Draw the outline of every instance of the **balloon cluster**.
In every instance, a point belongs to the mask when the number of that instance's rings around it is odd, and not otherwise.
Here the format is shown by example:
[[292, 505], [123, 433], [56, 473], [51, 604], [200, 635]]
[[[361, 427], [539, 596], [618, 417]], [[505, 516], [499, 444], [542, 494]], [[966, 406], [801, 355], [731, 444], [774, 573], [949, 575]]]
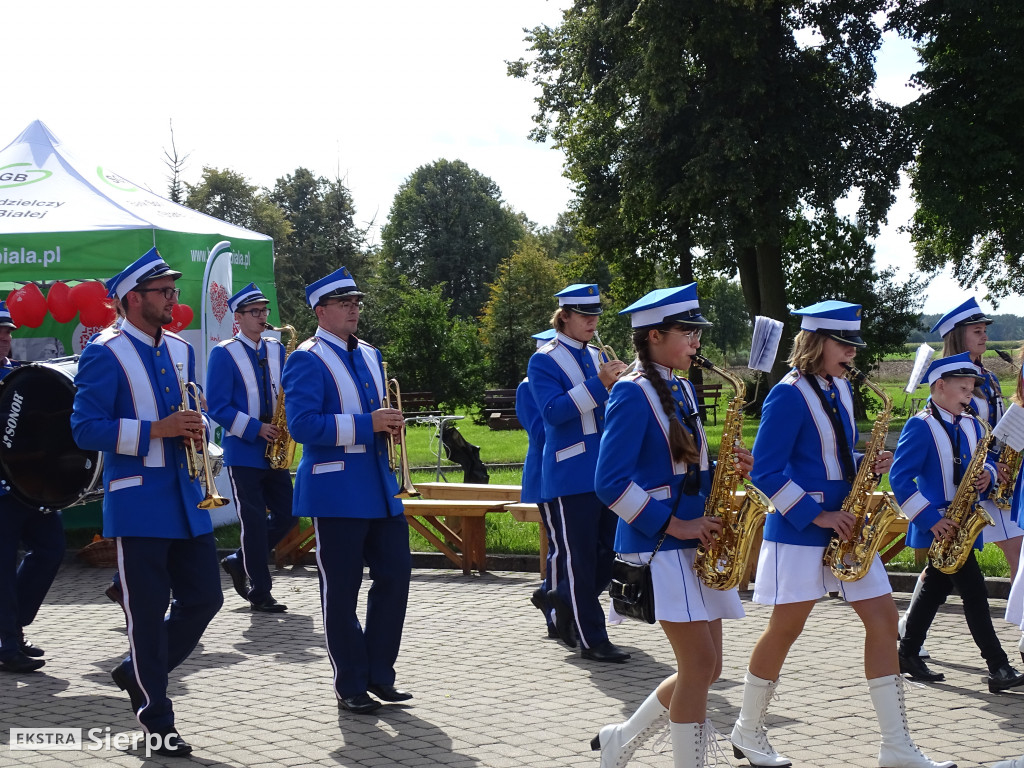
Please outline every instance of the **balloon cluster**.
[[[9, 294], [6, 301], [14, 323], [20, 327], [36, 328], [40, 326], [48, 313], [60, 324], [71, 322], [77, 314], [82, 325], [88, 328], [102, 328], [111, 324], [117, 316], [112, 302], [107, 296], [107, 289], [102, 281], [83, 282], [71, 287], [59, 280], [51, 286], [45, 298], [36, 283], [29, 283]], [[173, 307], [172, 321], [163, 327], [176, 332], [188, 327], [193, 318], [193, 310], [188, 305], [178, 304]]]

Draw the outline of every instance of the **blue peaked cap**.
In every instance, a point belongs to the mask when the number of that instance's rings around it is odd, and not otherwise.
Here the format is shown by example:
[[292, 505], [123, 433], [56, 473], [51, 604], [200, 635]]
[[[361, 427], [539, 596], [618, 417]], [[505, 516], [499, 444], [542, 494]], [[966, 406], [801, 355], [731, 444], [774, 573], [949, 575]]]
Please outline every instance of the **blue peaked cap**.
[[306, 291], [306, 298], [311, 308], [316, 306], [321, 299], [330, 297], [346, 295], [353, 295], [361, 297], [366, 294], [357, 290], [354, 279], [346, 267], [342, 267], [337, 270], [307, 286]]
[[572, 284], [554, 295], [559, 299], [559, 306], [564, 309], [575, 311], [581, 314], [592, 315], [600, 315], [603, 311], [600, 302], [599, 288], [597, 284]]
[[631, 324], [634, 329], [658, 325], [669, 322], [705, 327], [709, 327], [713, 324], [701, 315], [697, 294], [697, 282], [688, 285], [654, 290], [618, 313], [631, 315]]
[[177, 279], [181, 277], [182, 273], [173, 269], [162, 259], [155, 246], [119, 273], [108, 280], [106, 284], [109, 298], [123, 299], [126, 294], [146, 281], [167, 276]]
[[801, 309], [793, 310], [790, 314], [801, 317], [801, 330], [823, 334], [841, 343], [857, 347], [867, 346], [860, 336], [861, 320], [861, 305], [835, 300], [826, 300]]
[[980, 323], [991, 324], [993, 320], [985, 316], [975, 298], [972, 297], [956, 308], [944, 315], [931, 329], [932, 333], [938, 332], [939, 336], [944, 337], [956, 327]]
[[926, 376], [929, 386], [937, 380], [945, 377], [971, 377], [981, 380], [981, 371], [971, 358], [968, 352], [958, 354], [938, 359], [932, 362], [926, 372]]
[[17, 329], [17, 325], [13, 321], [11, 314], [6, 305], [6, 301], [0, 301], [0, 326], [9, 327], [13, 329]]
[[251, 283], [233, 295], [228, 301], [228, 309], [233, 313], [239, 311], [241, 307], [252, 303], [261, 302], [265, 302], [269, 303], [269, 300], [254, 283]]

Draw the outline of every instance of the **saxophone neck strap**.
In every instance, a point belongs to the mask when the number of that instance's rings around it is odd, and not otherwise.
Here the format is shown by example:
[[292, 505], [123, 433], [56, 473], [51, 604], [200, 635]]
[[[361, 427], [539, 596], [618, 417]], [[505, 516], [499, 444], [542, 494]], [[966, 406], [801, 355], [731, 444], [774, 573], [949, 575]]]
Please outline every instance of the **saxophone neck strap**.
[[835, 382], [833, 382], [830, 393], [831, 397], [826, 397], [818, 382], [818, 378], [814, 373], [806, 374], [806, 379], [820, 401], [823, 408], [831, 422], [835, 433], [838, 455], [842, 464], [844, 477], [846, 481], [852, 484], [857, 476], [850, 442], [847, 438], [846, 431], [840, 412], [840, 405]]

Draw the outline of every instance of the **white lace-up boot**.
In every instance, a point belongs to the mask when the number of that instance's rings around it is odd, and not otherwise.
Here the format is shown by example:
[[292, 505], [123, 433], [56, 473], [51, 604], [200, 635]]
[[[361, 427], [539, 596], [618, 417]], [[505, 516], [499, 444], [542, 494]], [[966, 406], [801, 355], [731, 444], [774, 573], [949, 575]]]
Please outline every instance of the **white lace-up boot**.
[[674, 768], [704, 768], [706, 744], [702, 724], [698, 723], [681, 723], [669, 722], [671, 734]]
[[592, 750], [601, 750], [601, 759], [600, 768], [624, 768], [636, 750], [640, 747], [668, 723], [668, 711], [659, 701], [654, 690], [626, 722], [603, 726], [591, 743]]
[[878, 761], [880, 768], [956, 768], [956, 764], [950, 761], [936, 762], [924, 755], [911, 739], [907, 722], [903, 680], [898, 674], [868, 680], [869, 690], [879, 723], [882, 737]]
[[791, 761], [774, 750], [767, 739], [765, 720], [769, 704], [779, 681], [769, 681], [757, 677], [748, 671], [746, 674], [741, 709], [731, 734], [734, 754], [737, 759], [747, 759], [752, 766], [762, 766], [772, 768], [781, 768], [792, 765]]

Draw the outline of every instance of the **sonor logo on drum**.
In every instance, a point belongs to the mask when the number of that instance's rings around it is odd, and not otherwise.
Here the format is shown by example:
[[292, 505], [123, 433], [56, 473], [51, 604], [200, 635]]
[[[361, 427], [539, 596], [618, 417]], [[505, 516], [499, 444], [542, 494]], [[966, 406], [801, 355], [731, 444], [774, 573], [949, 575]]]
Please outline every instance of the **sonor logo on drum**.
[[8, 417], [3, 438], [3, 443], [7, 448], [11, 448], [13, 444], [12, 440], [17, 429], [18, 421], [24, 397], [19, 393], [15, 392], [12, 398], [10, 413]]

